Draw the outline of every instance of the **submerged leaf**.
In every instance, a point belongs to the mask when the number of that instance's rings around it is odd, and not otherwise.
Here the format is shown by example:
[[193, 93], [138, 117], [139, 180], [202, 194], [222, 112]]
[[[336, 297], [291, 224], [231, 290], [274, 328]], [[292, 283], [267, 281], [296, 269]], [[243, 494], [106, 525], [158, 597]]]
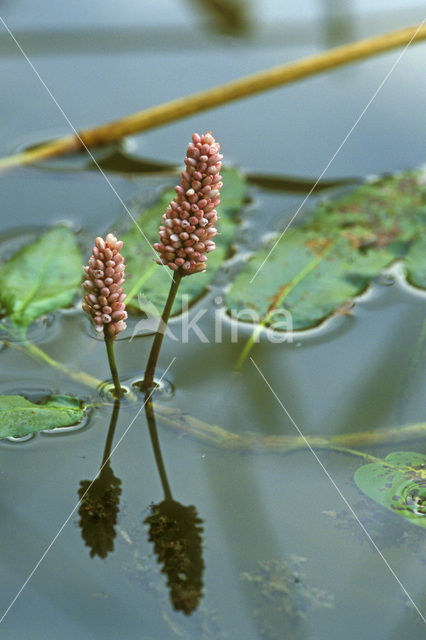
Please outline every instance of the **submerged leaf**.
[[74, 425], [82, 419], [84, 411], [81, 407], [78, 399], [73, 397], [61, 395], [53, 395], [44, 404], [36, 404], [19, 395], [1, 395], [0, 400], [0, 438], [13, 437], [20, 437], [43, 430]]
[[[182, 296], [186, 294], [190, 305], [202, 295], [229, 253], [237, 223], [236, 215], [241, 208], [244, 201], [246, 190], [245, 180], [237, 170], [224, 168], [222, 172], [224, 184], [221, 193], [221, 202], [218, 209], [219, 217], [218, 227], [219, 233], [215, 240], [218, 249], [209, 254], [206, 272], [182, 279], [174, 308], [174, 314], [182, 310]], [[128, 309], [135, 311], [143, 311], [138, 302], [138, 294], [140, 293], [161, 312], [169, 292], [171, 273], [169, 269], [156, 264], [153, 251], [135, 225], [128, 232], [120, 236], [124, 243], [124, 250], [126, 258], [126, 278], [125, 291], [127, 295], [126, 304]], [[151, 244], [158, 241], [158, 228], [162, 220], [162, 216], [176, 193], [171, 189], [164, 192], [153, 206], [141, 213], [137, 218], [137, 223]]]
[[426, 455], [410, 452], [397, 452], [389, 455], [383, 460], [362, 466], [355, 472], [354, 479], [359, 489], [375, 501], [395, 513], [399, 514], [413, 523], [422, 527], [426, 528]]
[[[408, 172], [361, 186], [348, 195], [335, 201], [320, 204], [308, 222], [287, 232], [269, 256], [270, 247], [259, 252], [246, 264], [235, 280], [227, 296], [227, 305], [229, 313], [242, 319], [274, 326], [275, 314], [281, 322], [283, 309], [291, 312], [293, 329], [306, 329], [317, 325], [351, 298], [361, 293], [380, 272], [396, 260], [407, 256], [408, 277], [414, 285], [426, 287], [425, 260], [419, 238], [426, 219], [426, 188], [416, 172]], [[250, 282], [257, 272], [254, 282]]]
[[25, 328], [37, 318], [56, 309], [66, 307], [71, 303], [81, 281], [82, 275], [81, 265], [82, 260], [75, 236], [70, 229], [63, 227], [57, 227], [44, 233], [33, 243], [25, 246], [0, 267], [0, 306], [2, 310], [11, 320], [15, 324]]

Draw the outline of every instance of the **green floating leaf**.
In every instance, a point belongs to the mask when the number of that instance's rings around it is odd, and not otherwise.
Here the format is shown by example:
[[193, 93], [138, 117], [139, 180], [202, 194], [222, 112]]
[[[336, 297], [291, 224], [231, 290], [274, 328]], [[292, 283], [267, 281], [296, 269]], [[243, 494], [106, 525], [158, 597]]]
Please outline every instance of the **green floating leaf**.
[[405, 262], [406, 266], [407, 280], [416, 287], [426, 289], [426, 235], [424, 235], [417, 239], [411, 246], [406, 256]]
[[39, 317], [56, 309], [68, 306], [72, 301], [82, 279], [82, 258], [74, 234], [70, 229], [63, 227], [57, 227], [44, 233], [33, 243], [25, 246], [0, 267], [0, 305], [4, 313], [9, 316], [14, 324], [25, 328]]
[[[208, 255], [208, 268], [206, 272], [182, 279], [174, 307], [174, 314], [182, 309], [182, 296], [187, 294], [190, 305], [202, 295], [229, 253], [237, 224], [236, 215], [241, 208], [246, 195], [246, 183], [241, 174], [234, 169], [223, 168], [222, 172], [223, 182], [220, 205], [218, 211], [220, 218], [218, 225], [219, 233], [215, 240], [218, 249]], [[132, 226], [128, 232], [119, 236], [124, 242], [123, 253], [126, 259], [126, 276], [125, 291], [127, 295], [126, 305], [129, 310], [141, 311], [137, 298], [139, 292], [161, 312], [167, 297], [171, 280], [171, 271], [155, 263], [155, 257], [151, 248], [136, 227]], [[158, 241], [158, 228], [166, 209], [176, 192], [172, 189], [163, 193], [155, 204], [137, 217], [137, 222], [151, 244]]]
[[20, 437], [43, 430], [74, 425], [82, 419], [84, 411], [81, 407], [78, 398], [62, 395], [54, 395], [42, 404], [36, 404], [19, 395], [0, 395], [0, 438], [13, 437]]
[[[350, 299], [362, 292], [379, 273], [397, 259], [407, 258], [408, 277], [415, 286], [426, 287], [425, 254], [419, 240], [426, 218], [426, 187], [416, 172], [407, 172], [361, 186], [348, 195], [335, 201], [320, 204], [308, 222], [287, 232], [269, 256], [269, 247], [260, 251], [249, 261], [235, 279], [226, 299], [229, 313], [244, 320], [279, 327], [283, 310], [291, 311], [293, 328], [299, 330], [316, 326]], [[256, 280], [250, 282], [257, 271]]]
[[365, 465], [357, 469], [354, 475], [355, 482], [359, 489], [379, 504], [409, 520], [416, 525], [426, 528], [426, 456], [421, 454], [409, 452], [397, 452], [389, 455], [383, 460]]

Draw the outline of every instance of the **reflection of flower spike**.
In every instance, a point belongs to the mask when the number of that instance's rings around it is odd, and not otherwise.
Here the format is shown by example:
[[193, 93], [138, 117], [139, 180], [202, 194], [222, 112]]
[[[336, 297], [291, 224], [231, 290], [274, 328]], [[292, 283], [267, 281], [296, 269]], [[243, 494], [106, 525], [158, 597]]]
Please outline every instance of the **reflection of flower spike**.
[[204, 562], [202, 556], [202, 521], [199, 517], [194, 506], [184, 506], [173, 500], [167, 499], [157, 505], [153, 505], [151, 515], [146, 518], [145, 523], [149, 525], [149, 540], [154, 543], [154, 551], [157, 556], [158, 562], [163, 565], [162, 572], [167, 575], [167, 583], [170, 590], [170, 598], [174, 608], [190, 615], [197, 607], [202, 596]]
[[84, 297], [83, 308], [85, 312], [92, 316], [96, 332], [101, 332], [106, 328], [110, 337], [115, 338], [118, 333], [127, 328], [124, 321], [127, 317], [124, 301], [126, 297], [122, 287], [124, 280], [124, 259], [120, 252], [123, 246], [123, 242], [118, 240], [113, 234], [109, 233], [104, 241], [100, 236], [96, 238], [89, 264], [85, 269], [87, 278], [84, 283], [84, 287], [87, 293]]
[[81, 481], [78, 493], [80, 500], [79, 514], [80, 518], [79, 523], [83, 540], [87, 546], [91, 548], [90, 554], [91, 558], [96, 555], [102, 558], [106, 557], [108, 553], [114, 550], [115, 527], [119, 510], [119, 503], [121, 492], [121, 480], [114, 475], [109, 462], [115, 429], [119, 413], [120, 404], [117, 399], [114, 404], [104, 449], [103, 458], [99, 475], [94, 481], [86, 480]]
[[181, 271], [182, 275], [189, 275], [206, 269], [207, 253], [215, 249], [213, 238], [217, 232], [214, 226], [217, 220], [216, 206], [220, 203], [220, 190], [223, 185], [220, 173], [222, 156], [219, 152], [220, 146], [215, 140], [210, 132], [203, 135], [193, 134], [185, 159], [186, 169], [183, 171], [181, 185], [176, 187], [176, 195], [163, 216], [164, 224], [159, 227], [160, 243], [153, 244], [160, 257], [157, 262], [168, 266], [175, 271]]
[[81, 500], [79, 511], [80, 520], [79, 525], [82, 531], [82, 536], [85, 544], [91, 548], [90, 557], [98, 556], [104, 558], [114, 550], [115, 527], [119, 510], [119, 503], [121, 492], [121, 480], [115, 476], [108, 462], [103, 468], [99, 476], [93, 483], [88, 480], [81, 481], [78, 493]]

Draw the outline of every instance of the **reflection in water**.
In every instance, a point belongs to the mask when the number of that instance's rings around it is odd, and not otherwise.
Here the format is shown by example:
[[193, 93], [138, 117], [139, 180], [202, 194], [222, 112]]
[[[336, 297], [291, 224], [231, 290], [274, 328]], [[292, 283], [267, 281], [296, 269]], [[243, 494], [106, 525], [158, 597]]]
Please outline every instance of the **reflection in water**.
[[114, 475], [109, 459], [120, 406], [120, 401], [116, 400], [114, 405], [104, 450], [100, 474], [94, 481], [86, 480], [81, 481], [78, 493], [81, 503], [79, 510], [81, 534], [86, 546], [90, 547], [90, 557], [98, 556], [104, 558], [114, 550], [115, 527], [119, 510], [119, 503], [121, 492], [121, 480]]
[[188, 616], [197, 608], [202, 597], [204, 562], [202, 556], [202, 521], [198, 516], [195, 506], [184, 506], [173, 499], [167, 477], [161, 453], [152, 401], [148, 394], [145, 401], [145, 410], [155, 458], [164, 493], [165, 499], [158, 504], [151, 505], [151, 513], [144, 522], [149, 526], [148, 535], [149, 541], [154, 543], [154, 551], [158, 561], [162, 566], [161, 572], [167, 574], [167, 583], [170, 593], [170, 599], [175, 610], [182, 611]]
[[[98, 171], [100, 166], [105, 172], [136, 175], [165, 174], [171, 176], [180, 174], [180, 168], [169, 163], [139, 156], [134, 156], [118, 144], [102, 157], [97, 159], [97, 164], [89, 162], [85, 165], [85, 169]], [[323, 178], [318, 182], [317, 178], [309, 177], [273, 174], [245, 173], [248, 182], [267, 190], [288, 193], [309, 194], [314, 187], [316, 192], [332, 189], [340, 186], [353, 185], [361, 182], [360, 178], [352, 177], [328, 179]], [[41, 166], [46, 169], [52, 168], [57, 171], [57, 166], [51, 161]], [[75, 170], [81, 170], [80, 166]]]
[[170, 591], [170, 599], [175, 609], [182, 611], [188, 615], [196, 609], [202, 596], [204, 562], [202, 556], [202, 521], [199, 517], [194, 506], [184, 506], [173, 500], [167, 499], [160, 503], [151, 507], [152, 514], [144, 521], [149, 527], [148, 539], [154, 543], [154, 551], [159, 562], [162, 566], [162, 573], [167, 574], [167, 585]]
[[335, 188], [340, 186], [353, 185], [361, 182], [358, 178], [349, 178], [321, 179], [318, 183], [318, 178], [308, 178], [293, 176], [266, 174], [259, 174], [251, 173], [246, 176], [249, 183], [256, 185], [264, 189], [272, 191], [278, 191], [288, 193], [309, 194]]
[[178, 168], [169, 163], [156, 160], [132, 156], [119, 144], [111, 149], [111, 152], [98, 160], [97, 163], [91, 162], [88, 163], [86, 169], [91, 170], [98, 171], [100, 166], [102, 170], [110, 172], [117, 172], [121, 174], [154, 174], [156, 175], [164, 173], [169, 174], [178, 174]]
[[249, 13], [249, 3], [245, 0], [191, 0], [190, 4], [199, 10], [207, 16], [209, 30], [224, 34], [235, 36], [247, 35], [251, 31], [252, 23]]
[[324, 28], [323, 33], [324, 43], [327, 47], [331, 47], [345, 43], [354, 40], [356, 36], [354, 28], [354, 17], [352, 11], [351, 3], [346, 0], [323, 0], [324, 22]]

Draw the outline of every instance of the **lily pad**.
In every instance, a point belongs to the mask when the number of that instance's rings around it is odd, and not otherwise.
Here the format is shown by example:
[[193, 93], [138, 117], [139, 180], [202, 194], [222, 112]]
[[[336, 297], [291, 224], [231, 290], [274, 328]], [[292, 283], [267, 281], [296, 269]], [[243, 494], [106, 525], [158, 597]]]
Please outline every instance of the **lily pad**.
[[42, 403], [34, 403], [19, 395], [0, 395], [0, 438], [13, 437], [20, 437], [43, 430], [69, 426], [77, 423], [82, 419], [84, 411], [79, 400], [73, 397], [62, 395], [54, 395]]
[[[175, 315], [182, 310], [182, 296], [187, 294], [189, 306], [201, 296], [229, 254], [237, 223], [237, 215], [243, 204], [246, 192], [246, 182], [237, 170], [224, 168], [222, 172], [224, 186], [222, 190], [221, 201], [218, 211], [220, 219], [218, 225], [219, 233], [215, 240], [218, 248], [208, 255], [208, 269], [203, 273], [184, 278], [181, 283], [173, 310]], [[126, 259], [126, 277], [125, 290], [127, 295], [126, 306], [131, 311], [144, 311], [143, 304], [138, 301], [138, 294], [142, 294], [145, 299], [161, 313], [169, 291], [172, 273], [169, 269], [156, 264], [153, 251], [134, 224], [128, 232], [120, 235], [124, 243], [123, 253]], [[174, 188], [164, 192], [155, 204], [137, 216], [137, 222], [151, 244], [158, 241], [158, 228], [162, 220], [162, 216], [175, 194]]]
[[66, 227], [57, 227], [44, 233], [34, 242], [25, 246], [15, 254], [0, 267], [0, 306], [4, 315], [9, 316], [13, 324], [25, 328], [39, 317], [54, 310], [68, 306], [72, 301], [80, 284], [82, 277], [82, 257], [74, 233]]
[[414, 524], [426, 528], [426, 455], [410, 452], [396, 452], [389, 455], [383, 460], [362, 466], [354, 473], [354, 480], [359, 489], [379, 504], [402, 516]]
[[[307, 222], [286, 232], [269, 256], [272, 245], [254, 255], [239, 273], [226, 297], [228, 311], [234, 318], [238, 315], [253, 322], [274, 326], [274, 313], [286, 310], [291, 313], [293, 328], [299, 330], [316, 326], [356, 295], [360, 294], [381, 271], [398, 259], [407, 260], [408, 279], [416, 286], [426, 288], [425, 259], [420, 240], [426, 220], [426, 187], [418, 172], [406, 172], [363, 185], [338, 200], [321, 203]], [[251, 313], [242, 314], [247, 308]]]

